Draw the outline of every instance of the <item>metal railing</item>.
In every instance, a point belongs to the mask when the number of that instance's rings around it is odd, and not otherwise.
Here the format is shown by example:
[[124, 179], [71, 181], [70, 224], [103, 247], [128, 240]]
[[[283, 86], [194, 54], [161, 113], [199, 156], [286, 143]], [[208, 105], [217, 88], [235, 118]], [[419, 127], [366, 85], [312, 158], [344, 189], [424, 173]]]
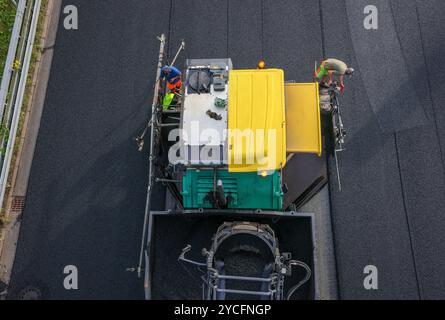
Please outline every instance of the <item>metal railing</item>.
[[22, 109], [24, 100], [26, 86], [39, 16], [41, 4], [41, 0], [19, 0], [17, 4], [17, 10], [6, 60], [0, 88], [0, 120], [1, 128], [0, 151], [0, 205], [3, 205], [13, 153]]

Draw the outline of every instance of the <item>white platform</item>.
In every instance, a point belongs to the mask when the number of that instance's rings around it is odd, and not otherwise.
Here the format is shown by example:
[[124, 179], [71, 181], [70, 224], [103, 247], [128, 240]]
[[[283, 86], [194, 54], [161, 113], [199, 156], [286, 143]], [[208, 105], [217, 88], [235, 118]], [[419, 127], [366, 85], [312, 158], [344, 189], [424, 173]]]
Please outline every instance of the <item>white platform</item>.
[[[227, 104], [224, 108], [215, 107], [215, 98], [227, 100], [228, 96], [228, 84], [225, 91], [215, 92], [212, 84], [210, 93], [206, 94], [186, 94], [184, 98], [181, 123], [181, 127], [183, 130], [183, 142], [186, 147], [198, 153], [201, 148], [205, 145], [218, 147], [222, 146], [223, 151], [222, 158], [225, 160], [227, 156], [226, 147], [227, 142], [228, 112]], [[218, 120], [211, 118], [207, 113], [208, 110], [222, 116], [222, 120]], [[192, 164], [200, 164], [199, 160], [193, 157]], [[205, 162], [201, 164], [207, 164]]]

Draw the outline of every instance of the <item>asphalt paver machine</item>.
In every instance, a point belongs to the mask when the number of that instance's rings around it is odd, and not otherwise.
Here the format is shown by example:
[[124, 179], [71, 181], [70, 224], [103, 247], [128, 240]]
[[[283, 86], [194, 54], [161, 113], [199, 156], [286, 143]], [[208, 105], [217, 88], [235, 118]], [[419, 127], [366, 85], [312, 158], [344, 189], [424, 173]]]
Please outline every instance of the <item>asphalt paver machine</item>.
[[[286, 82], [282, 69], [234, 69], [231, 59], [186, 59], [182, 75], [183, 86], [180, 92], [169, 92], [160, 78], [160, 67], [169, 64], [164, 53], [166, 40], [163, 34], [160, 39], [160, 50], [151, 116], [145, 130], [136, 140], [141, 151], [149, 150], [149, 166], [148, 191], [138, 274], [144, 277], [146, 299], [170, 298], [213, 299], [317, 299], [315, 281], [316, 277], [314, 221], [313, 214], [298, 213], [299, 199], [308, 199], [308, 195], [316, 193], [323, 183], [317, 175], [310, 176], [311, 164], [305, 165], [308, 158], [318, 162], [323, 152], [320, 115], [318, 84]], [[182, 291], [161, 288], [167, 283], [175, 283]], [[293, 165], [299, 174], [288, 168], [295, 159], [300, 159]], [[184, 48], [183, 42], [173, 61]], [[160, 210], [153, 210], [155, 201]], [[301, 190], [292, 195], [293, 190]], [[191, 286], [200, 287], [192, 290]]]

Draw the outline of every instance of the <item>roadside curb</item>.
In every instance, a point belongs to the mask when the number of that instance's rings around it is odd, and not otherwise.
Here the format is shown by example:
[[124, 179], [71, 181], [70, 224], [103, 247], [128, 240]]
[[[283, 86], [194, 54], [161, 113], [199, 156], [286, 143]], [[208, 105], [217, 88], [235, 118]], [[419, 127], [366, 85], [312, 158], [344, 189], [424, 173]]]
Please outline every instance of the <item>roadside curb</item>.
[[[8, 222], [5, 226], [3, 232], [3, 237], [0, 241], [0, 281], [8, 286], [10, 280], [19, 233], [21, 216], [25, 200], [29, 177], [43, 109], [53, 56], [53, 49], [56, 38], [62, 2], [62, 0], [48, 0], [43, 26], [42, 36], [40, 40], [41, 49], [36, 60], [35, 67], [30, 88], [30, 98], [26, 110], [23, 127], [19, 140], [19, 149], [17, 153], [17, 157], [12, 172], [11, 190], [7, 196], [6, 203], [6, 218]], [[14, 199], [20, 199], [19, 205], [14, 203]]]

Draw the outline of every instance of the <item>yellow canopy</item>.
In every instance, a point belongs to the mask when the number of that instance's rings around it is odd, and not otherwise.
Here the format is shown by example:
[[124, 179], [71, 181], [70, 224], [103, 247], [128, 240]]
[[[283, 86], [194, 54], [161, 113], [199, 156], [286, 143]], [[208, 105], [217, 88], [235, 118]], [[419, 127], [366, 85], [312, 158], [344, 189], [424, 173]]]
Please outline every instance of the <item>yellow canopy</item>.
[[285, 86], [287, 130], [287, 153], [315, 153], [321, 156], [322, 150], [320, 117], [319, 98], [318, 83], [287, 83]]
[[229, 74], [228, 128], [228, 148], [229, 172], [240, 172], [269, 171], [279, 169], [285, 166], [286, 160], [286, 135], [285, 112], [284, 81], [284, 71], [279, 69], [267, 69], [263, 70], [232, 70]]

